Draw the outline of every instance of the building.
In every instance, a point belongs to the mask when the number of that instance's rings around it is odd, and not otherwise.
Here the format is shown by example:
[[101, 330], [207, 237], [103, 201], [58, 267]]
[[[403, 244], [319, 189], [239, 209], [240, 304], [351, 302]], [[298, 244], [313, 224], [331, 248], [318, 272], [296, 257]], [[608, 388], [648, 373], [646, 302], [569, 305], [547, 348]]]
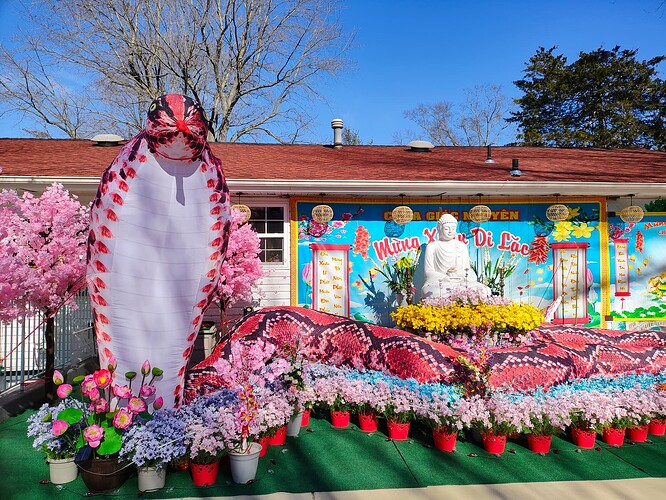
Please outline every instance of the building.
[[[554, 322], [632, 329], [666, 323], [666, 213], [646, 212], [638, 223], [624, 222], [619, 214], [624, 207], [642, 206], [666, 193], [666, 153], [639, 149], [612, 150], [505, 147], [436, 147], [419, 140], [407, 146], [342, 146], [339, 140], [341, 123], [335, 120], [334, 145], [210, 144], [223, 164], [233, 202], [252, 207], [252, 223], [261, 237], [265, 275], [255, 307], [274, 305], [301, 305], [390, 325], [389, 313], [396, 303], [377, 268], [388, 269], [399, 257], [413, 255], [435, 236], [436, 221], [442, 213], [451, 212], [459, 221], [459, 234], [468, 244], [470, 257], [479, 275], [505, 296], [543, 308], [558, 300]], [[85, 203], [93, 200], [102, 172], [120, 150], [122, 142], [74, 140], [0, 139], [0, 188], [39, 192], [58, 181]], [[398, 225], [391, 218], [396, 205], [411, 207], [413, 222]], [[316, 205], [330, 205], [334, 217], [322, 225], [311, 219]], [[479, 223], [471, 221], [470, 210], [479, 204], [491, 208], [490, 220]], [[561, 221], [549, 221], [546, 210], [566, 207]], [[414, 276], [417, 301], [423, 278], [420, 265]]]

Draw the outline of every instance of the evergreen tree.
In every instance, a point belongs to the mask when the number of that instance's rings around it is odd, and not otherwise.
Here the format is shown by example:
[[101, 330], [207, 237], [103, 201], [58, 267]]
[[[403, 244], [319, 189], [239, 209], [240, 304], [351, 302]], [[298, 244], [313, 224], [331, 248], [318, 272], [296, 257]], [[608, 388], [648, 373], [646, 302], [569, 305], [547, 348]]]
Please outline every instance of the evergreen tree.
[[568, 64], [565, 56], [554, 54], [555, 47], [547, 49], [540, 47], [526, 66], [523, 79], [514, 82], [525, 94], [515, 101], [519, 109], [511, 113], [509, 121], [517, 123], [519, 130], [518, 138], [521, 145], [530, 146], [621, 148], [637, 147], [666, 150], [666, 82], [658, 77], [658, 66], [666, 57], [659, 56], [643, 62], [636, 58], [637, 50], [621, 50], [616, 46], [612, 50], [598, 49], [589, 53], [581, 52], [577, 61]]

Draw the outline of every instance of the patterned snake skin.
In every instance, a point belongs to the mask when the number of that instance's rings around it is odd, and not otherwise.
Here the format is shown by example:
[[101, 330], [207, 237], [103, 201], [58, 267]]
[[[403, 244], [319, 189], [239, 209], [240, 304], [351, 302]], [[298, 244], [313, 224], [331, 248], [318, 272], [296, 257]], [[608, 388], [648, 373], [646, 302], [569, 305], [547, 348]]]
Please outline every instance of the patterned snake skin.
[[[208, 393], [221, 387], [222, 383], [213, 365], [216, 360], [229, 354], [230, 347], [229, 340], [255, 341], [261, 339], [278, 345], [300, 341], [300, 349], [308, 359], [344, 366], [377, 370], [404, 378], [413, 378], [422, 383], [451, 382], [456, 366], [455, 359], [461, 352], [445, 345], [432, 342], [404, 331], [374, 325], [299, 307], [273, 307], [260, 310], [244, 318], [216, 347], [211, 355], [189, 371], [184, 398], [187, 403], [198, 395]], [[582, 378], [600, 374], [613, 374], [649, 372], [653, 373], [666, 366], [666, 333], [652, 330], [629, 331], [597, 330], [579, 327], [544, 325], [537, 330], [538, 343], [529, 347], [493, 349], [490, 382], [493, 387], [509, 386], [519, 390], [527, 390], [539, 385], [546, 387], [574, 378]]]

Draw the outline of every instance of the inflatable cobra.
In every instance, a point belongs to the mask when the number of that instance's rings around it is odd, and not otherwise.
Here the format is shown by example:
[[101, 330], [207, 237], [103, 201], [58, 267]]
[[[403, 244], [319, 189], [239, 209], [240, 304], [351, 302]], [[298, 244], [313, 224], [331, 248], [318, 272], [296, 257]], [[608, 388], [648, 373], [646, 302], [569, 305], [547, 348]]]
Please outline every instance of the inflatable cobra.
[[171, 94], [158, 97], [150, 106], [144, 130], [128, 142], [103, 174], [91, 212], [91, 226], [88, 243], [88, 287], [92, 305], [101, 366], [106, 367], [112, 357], [117, 361], [117, 372], [138, 371], [145, 359], [165, 372], [155, 384], [167, 407], [179, 404], [182, 396], [185, 372], [202, 320], [202, 312], [208, 304], [219, 278], [222, 259], [226, 251], [230, 216], [228, 192], [220, 162], [212, 153], [206, 141], [208, 131], [202, 109], [199, 104], [186, 96]]
[[[445, 345], [433, 342], [404, 331], [374, 325], [300, 307], [273, 307], [260, 310], [244, 318], [215, 348], [211, 355], [189, 371], [184, 400], [189, 401], [198, 395], [213, 392], [224, 385], [214, 367], [217, 358], [228, 356], [230, 349], [229, 341], [238, 339], [247, 342], [262, 340], [279, 345], [286, 343], [298, 346], [306, 358], [340, 366], [377, 370], [404, 378], [413, 378], [422, 383], [431, 382], [451, 383], [456, 369], [456, 357], [463, 353]], [[492, 349], [490, 384], [496, 388], [504, 387], [522, 391], [532, 389], [538, 386], [547, 387], [573, 379], [605, 374], [639, 373], [644, 372], [655, 373], [666, 367], [666, 332], [653, 330], [631, 331], [597, 330], [579, 327], [544, 325], [537, 330], [538, 341], [531, 346]]]

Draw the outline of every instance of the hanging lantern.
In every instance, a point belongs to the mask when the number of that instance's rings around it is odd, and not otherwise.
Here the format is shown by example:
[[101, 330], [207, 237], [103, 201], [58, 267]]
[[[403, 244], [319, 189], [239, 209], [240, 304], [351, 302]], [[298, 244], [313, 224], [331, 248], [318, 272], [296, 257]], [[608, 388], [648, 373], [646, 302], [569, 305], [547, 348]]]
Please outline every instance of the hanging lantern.
[[325, 224], [329, 222], [333, 217], [334, 213], [332, 208], [329, 205], [321, 204], [316, 206], [312, 210], [312, 219], [316, 222], [321, 224]]
[[[411, 208], [403, 204], [394, 208], [392, 212], [392, 219], [396, 224], [403, 225], [407, 224], [413, 220], [413, 212]], [[403, 199], [404, 199], [405, 194], [398, 195]]]
[[241, 196], [243, 193], [238, 192], [238, 203], [232, 206], [231, 208], [237, 211], [242, 213], [244, 217], [241, 223], [247, 222], [251, 217], [251, 209], [246, 205], [241, 203]]
[[478, 223], [482, 223], [486, 222], [491, 219], [492, 211], [488, 206], [484, 205], [476, 205], [469, 210], [469, 217], [473, 222]]
[[[553, 222], [561, 222], [566, 221], [569, 217], [569, 210], [567, 206], [559, 203], [551, 205], [546, 209], [546, 218]], [[559, 199], [559, 194], [555, 194], [556, 199]]]
[[631, 202], [630, 206], [625, 207], [619, 212], [619, 216], [621, 220], [627, 223], [636, 223], [642, 220], [644, 215], [644, 211], [641, 207], [633, 205], [633, 195], [629, 195]]

